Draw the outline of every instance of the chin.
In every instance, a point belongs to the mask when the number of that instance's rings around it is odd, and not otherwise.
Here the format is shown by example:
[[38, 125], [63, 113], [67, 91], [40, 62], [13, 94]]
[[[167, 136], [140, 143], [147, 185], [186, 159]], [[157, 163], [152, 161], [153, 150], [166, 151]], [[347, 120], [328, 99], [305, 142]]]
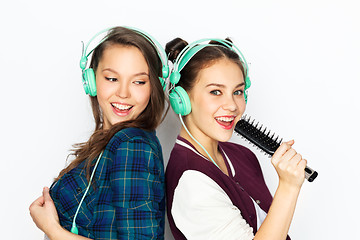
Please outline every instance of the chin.
[[214, 139], [220, 142], [226, 142], [230, 140], [232, 136], [233, 131], [232, 130], [228, 130], [226, 131], [231, 131], [231, 133], [226, 133], [220, 132], [216, 135]]
[[112, 126], [113, 126], [119, 123], [124, 122], [128, 120], [127, 118], [122, 118], [120, 119], [115, 119], [111, 122]]

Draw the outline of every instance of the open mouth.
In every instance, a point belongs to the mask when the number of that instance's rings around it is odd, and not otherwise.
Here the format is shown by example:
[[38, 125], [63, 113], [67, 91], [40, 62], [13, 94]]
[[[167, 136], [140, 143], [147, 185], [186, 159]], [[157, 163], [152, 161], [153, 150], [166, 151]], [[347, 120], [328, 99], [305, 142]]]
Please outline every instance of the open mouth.
[[232, 128], [234, 124], [235, 117], [233, 116], [223, 116], [219, 117], [216, 117], [215, 119], [219, 125], [225, 129], [232, 129]]
[[123, 116], [123, 115], [127, 115], [131, 110], [133, 107], [132, 105], [124, 104], [115, 103], [111, 103], [112, 107], [113, 107], [113, 111], [117, 114]]

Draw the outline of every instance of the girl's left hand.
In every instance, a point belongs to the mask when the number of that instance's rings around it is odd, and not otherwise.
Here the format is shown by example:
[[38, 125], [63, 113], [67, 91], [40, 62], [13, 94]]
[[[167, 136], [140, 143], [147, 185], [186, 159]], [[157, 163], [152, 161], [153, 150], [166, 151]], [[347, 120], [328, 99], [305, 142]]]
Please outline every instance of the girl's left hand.
[[53, 201], [50, 196], [48, 187], [44, 187], [43, 190], [43, 195], [41, 196], [32, 203], [29, 208], [30, 214], [33, 220], [37, 227], [45, 233], [51, 232], [52, 230], [53, 229], [60, 226], [58, 215]]

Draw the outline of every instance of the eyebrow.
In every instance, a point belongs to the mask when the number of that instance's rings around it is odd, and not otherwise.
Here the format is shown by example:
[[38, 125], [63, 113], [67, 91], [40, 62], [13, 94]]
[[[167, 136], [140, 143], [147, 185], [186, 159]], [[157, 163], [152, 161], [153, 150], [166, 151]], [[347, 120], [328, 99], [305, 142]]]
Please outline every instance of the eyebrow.
[[[149, 77], [149, 74], [145, 72], [140, 72], [132, 75], [134, 76], [132, 77], [143, 76], [144, 76], [144, 75]], [[102, 72], [107, 71], [113, 72], [114, 73], [120, 75], [118, 72], [110, 68], [105, 68], [107, 69], [103, 69]]]
[[133, 77], [144, 76], [150, 77], [149, 74], [144, 72], [139, 72], [141, 73], [134, 74]]
[[[213, 83], [209, 83], [211, 84], [206, 85], [206, 87], [213, 86], [223, 88], [225, 88], [225, 85], [223, 84]], [[245, 82], [243, 82], [235, 86], [235, 88], [241, 87], [241, 86], [245, 85]]]

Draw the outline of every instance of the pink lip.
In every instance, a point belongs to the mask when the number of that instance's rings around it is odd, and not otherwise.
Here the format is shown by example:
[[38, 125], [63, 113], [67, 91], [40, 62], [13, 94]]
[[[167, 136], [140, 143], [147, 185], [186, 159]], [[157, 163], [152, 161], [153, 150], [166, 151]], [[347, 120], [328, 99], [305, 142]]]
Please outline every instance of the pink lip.
[[[129, 115], [131, 111], [133, 108], [131, 107], [130, 109], [126, 110], [119, 110], [119, 109], [115, 107], [111, 104], [112, 109], [115, 114], [121, 117], [123, 117]], [[127, 104], [122, 104], [123, 105], [125, 105], [132, 106]]]
[[[224, 125], [223, 122], [219, 121], [215, 118], [216, 122], [223, 128], [227, 130], [229, 130], [233, 128], [235, 122], [235, 118], [231, 121], [229, 125]], [[233, 116], [221, 116], [224, 117], [235, 117]]]

